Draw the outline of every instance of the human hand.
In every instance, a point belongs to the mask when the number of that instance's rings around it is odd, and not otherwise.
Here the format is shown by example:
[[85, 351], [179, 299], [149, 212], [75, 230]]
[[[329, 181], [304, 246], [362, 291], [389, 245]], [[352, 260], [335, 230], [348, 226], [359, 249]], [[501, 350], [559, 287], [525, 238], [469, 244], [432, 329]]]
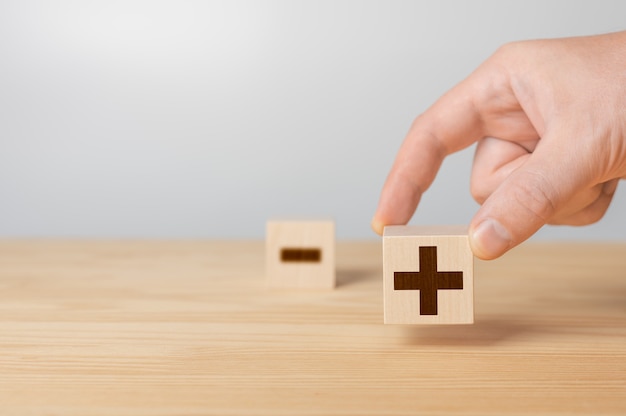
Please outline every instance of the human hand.
[[527, 239], [545, 224], [585, 225], [598, 221], [607, 210], [620, 178], [626, 177], [626, 32], [596, 36], [519, 42], [505, 45], [467, 78], [447, 93], [414, 121], [403, 143], [383, 188], [378, 207], [372, 222], [373, 229], [381, 235], [384, 225], [408, 223], [422, 195], [431, 184], [444, 158], [448, 155], [477, 142], [470, 187], [472, 195], [482, 205], [469, 227], [470, 244], [475, 256], [484, 259], [496, 258]]

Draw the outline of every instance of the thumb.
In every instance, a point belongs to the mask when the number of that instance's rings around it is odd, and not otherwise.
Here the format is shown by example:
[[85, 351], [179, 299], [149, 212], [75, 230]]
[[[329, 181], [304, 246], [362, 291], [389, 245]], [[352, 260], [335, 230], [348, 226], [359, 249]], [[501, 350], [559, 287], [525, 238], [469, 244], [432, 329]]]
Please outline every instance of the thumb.
[[590, 182], [588, 173], [580, 167], [585, 165], [578, 162], [571, 154], [557, 148], [551, 149], [543, 148], [534, 152], [525, 164], [515, 171], [492, 193], [479, 210], [471, 222], [469, 232], [472, 251], [479, 258], [487, 260], [496, 258], [526, 240], [550, 220], [576, 193]]

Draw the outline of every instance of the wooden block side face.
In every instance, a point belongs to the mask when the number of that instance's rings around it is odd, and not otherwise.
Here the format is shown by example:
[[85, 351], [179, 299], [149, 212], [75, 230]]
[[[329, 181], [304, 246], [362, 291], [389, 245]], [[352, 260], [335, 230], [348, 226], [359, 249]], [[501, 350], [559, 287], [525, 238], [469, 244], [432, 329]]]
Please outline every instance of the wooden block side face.
[[384, 322], [399, 324], [473, 324], [473, 255], [470, 249], [467, 235], [412, 235], [391, 236], [386, 233], [383, 239]]
[[268, 284], [272, 287], [281, 288], [296, 288], [331, 289], [335, 287], [335, 236], [334, 223], [330, 221], [268, 221], [266, 231], [266, 272]]

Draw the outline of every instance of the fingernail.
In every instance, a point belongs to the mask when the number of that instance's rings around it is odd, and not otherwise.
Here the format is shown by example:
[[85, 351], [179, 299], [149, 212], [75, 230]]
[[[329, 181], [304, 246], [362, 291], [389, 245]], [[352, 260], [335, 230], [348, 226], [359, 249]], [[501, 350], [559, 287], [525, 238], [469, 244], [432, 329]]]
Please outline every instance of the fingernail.
[[378, 235], [382, 235], [384, 226], [382, 223], [375, 218], [373, 218], [371, 222], [371, 227]]
[[509, 232], [496, 220], [489, 218], [481, 222], [472, 234], [472, 238], [473, 242], [472, 246], [476, 255], [481, 258], [486, 259], [493, 259], [503, 254], [510, 247], [512, 240]]

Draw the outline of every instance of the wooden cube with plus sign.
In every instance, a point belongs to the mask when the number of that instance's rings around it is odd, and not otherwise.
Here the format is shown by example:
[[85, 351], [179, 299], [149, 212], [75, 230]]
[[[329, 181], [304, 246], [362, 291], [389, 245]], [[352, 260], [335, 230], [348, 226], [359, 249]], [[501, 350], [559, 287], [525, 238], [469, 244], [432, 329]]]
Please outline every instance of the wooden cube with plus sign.
[[333, 220], [273, 220], [267, 222], [266, 231], [266, 275], [269, 286], [276, 288], [331, 289], [335, 288], [335, 229]]
[[385, 324], [471, 324], [474, 320], [473, 284], [473, 255], [469, 245], [467, 228], [462, 226], [388, 226], [384, 228], [383, 241], [384, 319]]

